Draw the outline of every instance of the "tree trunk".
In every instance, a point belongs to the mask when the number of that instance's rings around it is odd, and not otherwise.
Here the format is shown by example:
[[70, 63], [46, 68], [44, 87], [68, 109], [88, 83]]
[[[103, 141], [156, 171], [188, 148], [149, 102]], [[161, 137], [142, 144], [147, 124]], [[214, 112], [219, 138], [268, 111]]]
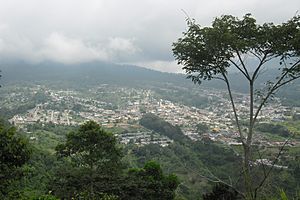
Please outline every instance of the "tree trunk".
[[248, 132], [247, 136], [246, 143], [243, 147], [244, 147], [244, 164], [245, 176], [245, 180], [246, 198], [251, 200], [255, 199], [254, 197], [253, 184], [251, 174], [251, 169], [250, 169], [252, 154], [251, 150], [252, 148], [252, 141], [254, 122], [254, 81], [252, 80], [250, 80], [249, 84], [250, 88], [249, 89], [250, 101], [249, 120], [249, 125]]
[[244, 147], [244, 175], [245, 183], [246, 199], [252, 200], [253, 198], [252, 181], [250, 169], [251, 153], [251, 144], [249, 147], [246, 143], [243, 147]]
[[94, 183], [93, 170], [94, 166], [93, 168], [93, 162], [91, 162], [90, 167], [91, 170], [90, 171], [91, 175], [90, 173], [90, 193], [91, 199], [95, 199], [94, 190]]

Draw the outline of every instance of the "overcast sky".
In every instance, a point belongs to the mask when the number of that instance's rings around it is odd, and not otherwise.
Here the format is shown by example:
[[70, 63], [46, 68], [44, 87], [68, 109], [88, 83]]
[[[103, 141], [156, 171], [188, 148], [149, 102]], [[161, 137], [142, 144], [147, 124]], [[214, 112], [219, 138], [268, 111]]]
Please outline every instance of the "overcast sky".
[[191, 18], [195, 18], [199, 24], [208, 26], [215, 17], [224, 14], [230, 14], [240, 17], [247, 13], [252, 13], [259, 22], [272, 22], [279, 23], [292, 18], [300, 7], [300, 0], [189, 0], [62, 0], [0, 0], [0, 59], [21, 59], [33, 62], [39, 62], [47, 60], [70, 64], [97, 60], [134, 64], [162, 71], [179, 72], [181, 68], [176, 65], [171, 50], [172, 42], [176, 41], [186, 29], [184, 10]]

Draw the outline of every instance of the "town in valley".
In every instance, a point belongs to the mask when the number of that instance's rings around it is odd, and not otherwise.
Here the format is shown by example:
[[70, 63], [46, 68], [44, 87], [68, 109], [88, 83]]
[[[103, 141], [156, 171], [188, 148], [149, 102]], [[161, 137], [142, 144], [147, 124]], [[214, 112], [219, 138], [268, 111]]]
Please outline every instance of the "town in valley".
[[[166, 146], [174, 141], [166, 137], [145, 128], [139, 124], [139, 121], [145, 113], [151, 113], [175, 126], [179, 126], [184, 134], [194, 141], [206, 139], [230, 145], [240, 145], [239, 138], [236, 128], [232, 106], [224, 90], [201, 88], [201, 95], [209, 100], [209, 103], [199, 108], [192, 106], [188, 106], [180, 102], [173, 102], [169, 100], [163, 99], [153, 90], [149, 89], [134, 88], [106, 85], [108, 84], [102, 84], [86, 90], [64, 90], [52, 88], [45, 85], [13, 86], [12, 92], [2, 94], [2, 105], [6, 106], [8, 109], [16, 103], [27, 103], [35, 99], [34, 103], [31, 108], [21, 113], [15, 114], [10, 120], [11, 123], [22, 129], [26, 130], [26, 126], [32, 123], [66, 125], [78, 125], [88, 120], [93, 120], [100, 124], [103, 128], [116, 128], [120, 130], [117, 134], [122, 144], [134, 143], [139, 145], [143, 145], [152, 143]], [[258, 119], [261, 122], [266, 122], [279, 123], [284, 121], [300, 110], [296, 107], [283, 106], [279, 98], [275, 98], [267, 104], [261, 112]], [[247, 119], [248, 105], [249, 100], [247, 95], [240, 93], [234, 93], [237, 98], [235, 103], [240, 117]], [[284, 141], [269, 140], [266, 136], [259, 134], [254, 142], [257, 144], [267, 146], [278, 146], [283, 145]], [[203, 133], [199, 134], [196, 127], [200, 123], [205, 124], [210, 128]], [[299, 145], [298, 141], [290, 141], [288, 145]]]

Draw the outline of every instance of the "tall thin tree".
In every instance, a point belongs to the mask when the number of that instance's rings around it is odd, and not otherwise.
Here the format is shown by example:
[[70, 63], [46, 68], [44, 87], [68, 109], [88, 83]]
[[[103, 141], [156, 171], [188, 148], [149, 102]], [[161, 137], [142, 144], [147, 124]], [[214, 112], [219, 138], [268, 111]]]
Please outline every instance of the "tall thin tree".
[[[188, 30], [183, 33], [183, 37], [173, 44], [173, 53], [178, 64], [182, 65], [188, 77], [195, 83], [200, 83], [204, 80], [211, 80], [215, 79], [223, 81], [227, 88], [240, 140], [242, 144], [244, 153], [243, 166], [244, 183], [246, 191], [246, 199], [256, 199], [259, 188], [255, 187], [251, 175], [252, 143], [255, 135], [254, 128], [261, 110], [279, 88], [299, 78], [300, 76], [300, 16], [296, 16], [284, 23], [276, 25], [272, 23], [257, 24], [255, 19], [250, 14], [246, 14], [242, 19], [229, 15], [225, 15], [215, 19], [210, 27], [202, 27], [195, 22], [195, 20], [187, 19]], [[245, 79], [248, 84], [249, 90], [249, 112], [248, 114], [249, 124], [246, 132], [242, 129], [234, 95], [232, 91], [232, 84], [228, 74], [228, 69], [234, 67]], [[267, 81], [265, 88], [258, 93], [260, 98], [255, 99], [256, 83], [262, 71], [267, 69], [267, 63], [271, 61], [278, 64], [276, 66], [279, 70], [278, 76], [271, 80]], [[256, 59], [256, 64], [247, 63], [247, 59]]]

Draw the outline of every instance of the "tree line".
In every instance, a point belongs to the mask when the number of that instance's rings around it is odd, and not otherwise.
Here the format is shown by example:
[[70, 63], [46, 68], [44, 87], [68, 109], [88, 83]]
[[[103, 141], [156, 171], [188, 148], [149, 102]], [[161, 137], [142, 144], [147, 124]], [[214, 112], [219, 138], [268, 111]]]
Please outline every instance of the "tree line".
[[[30, 166], [37, 167], [34, 165], [30, 165], [29, 162], [34, 150], [30, 145], [27, 140], [18, 133], [15, 128], [5, 123], [1, 122], [0, 127], [0, 136], [1, 140], [0, 153], [1, 164], [0, 165], [0, 195], [1, 199], [102, 199], [175, 199], [175, 191], [179, 183], [177, 176], [173, 174], [168, 175], [164, 174], [159, 164], [153, 161], [149, 161], [141, 168], [128, 168], [122, 161], [122, 150], [113, 134], [103, 130], [95, 121], [88, 121], [75, 130], [67, 134], [65, 142], [57, 145], [56, 149], [55, 158], [38, 158], [50, 163], [55, 163], [52, 170], [49, 175], [50, 177], [44, 188], [44, 194], [36, 194], [26, 192], [26, 181], [23, 176], [30, 176]], [[42, 156], [40, 152], [39, 156]]]

